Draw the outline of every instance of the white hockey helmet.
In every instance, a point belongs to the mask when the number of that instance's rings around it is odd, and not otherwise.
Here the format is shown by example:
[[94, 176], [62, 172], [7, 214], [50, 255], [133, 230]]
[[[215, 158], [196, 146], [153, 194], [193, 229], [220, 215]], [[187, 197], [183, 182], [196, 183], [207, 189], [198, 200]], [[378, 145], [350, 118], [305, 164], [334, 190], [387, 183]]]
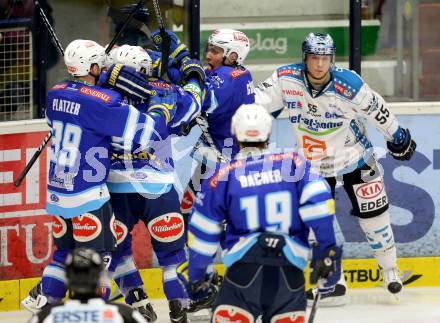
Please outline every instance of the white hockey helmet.
[[104, 65], [105, 61], [105, 50], [102, 46], [95, 42], [91, 40], [85, 40], [79, 39], [71, 42], [67, 47], [64, 54], [64, 61], [67, 67], [69, 74], [76, 76], [85, 76], [89, 74], [92, 64], [97, 64], [101, 69]]
[[238, 65], [242, 65], [244, 61], [250, 50], [250, 43], [249, 39], [243, 32], [236, 30], [224, 28], [215, 30], [209, 37], [207, 43], [221, 48], [224, 50], [223, 56], [226, 58], [232, 53], [235, 52], [238, 56], [237, 61], [236, 61]]
[[118, 48], [116, 55], [116, 62], [125, 65], [132, 67], [136, 69], [136, 71], [140, 72], [142, 68], [145, 69], [145, 73], [150, 76], [152, 68], [152, 60], [148, 53], [142, 47], [138, 46], [123, 45]]
[[242, 104], [237, 110], [232, 118], [231, 127], [231, 133], [236, 137], [239, 142], [265, 142], [268, 140], [271, 133], [272, 122], [273, 118], [272, 117], [263, 106], [256, 104]]
[[[116, 57], [118, 49], [121, 46], [115, 45], [113, 47], [108, 54], [106, 54], [105, 64], [104, 64], [106, 68], [108, 68], [112, 65], [116, 63], [117, 63]], [[105, 47], [106, 50], [107, 48], [109, 44], [108, 43]]]

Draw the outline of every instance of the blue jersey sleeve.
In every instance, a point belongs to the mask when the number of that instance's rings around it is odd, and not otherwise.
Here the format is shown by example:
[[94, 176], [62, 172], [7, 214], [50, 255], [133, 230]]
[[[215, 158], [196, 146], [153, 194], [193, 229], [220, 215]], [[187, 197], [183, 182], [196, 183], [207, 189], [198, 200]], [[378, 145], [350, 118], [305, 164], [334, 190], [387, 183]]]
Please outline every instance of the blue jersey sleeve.
[[313, 229], [319, 248], [324, 250], [336, 244], [333, 225], [335, 209], [335, 203], [332, 197], [330, 188], [328, 184], [315, 170], [311, 168], [308, 162], [302, 179], [298, 182], [299, 202], [299, 214], [301, 219], [307, 227]]
[[123, 103], [118, 100], [111, 100], [113, 101], [106, 105], [101, 104], [87, 107], [87, 115], [83, 120], [83, 127], [95, 132], [110, 136], [122, 137], [127, 142], [135, 142], [144, 145], [148, 145], [150, 141], [161, 140], [166, 130], [165, 120], [164, 117], [140, 112], [131, 105]]
[[190, 218], [188, 235], [189, 257], [189, 275], [191, 281], [203, 279], [207, 267], [213, 260], [220, 244], [222, 229], [222, 223], [226, 215], [225, 204], [223, 202], [225, 187], [226, 183], [222, 182], [214, 187], [211, 180], [205, 180], [200, 191], [197, 195], [193, 213]]

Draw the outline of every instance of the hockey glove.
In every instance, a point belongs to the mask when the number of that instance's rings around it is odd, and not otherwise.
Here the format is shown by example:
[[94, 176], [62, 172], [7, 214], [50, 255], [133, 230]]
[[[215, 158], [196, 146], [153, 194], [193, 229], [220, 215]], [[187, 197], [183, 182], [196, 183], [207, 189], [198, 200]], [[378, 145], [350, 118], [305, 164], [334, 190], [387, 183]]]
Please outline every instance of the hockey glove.
[[334, 285], [339, 280], [341, 273], [341, 267], [342, 247], [335, 246], [321, 251], [318, 247], [313, 248], [313, 252], [310, 267], [310, 284], [316, 284], [319, 279], [327, 279], [326, 285]]
[[198, 311], [205, 308], [211, 308], [216, 298], [218, 287], [217, 289], [216, 284], [221, 284], [222, 280], [215, 270], [213, 274], [205, 274], [204, 280], [192, 281], [189, 280], [188, 269], [188, 260], [178, 266], [177, 271], [178, 278], [182, 284], [186, 287], [190, 300], [188, 311], [193, 312]]
[[140, 72], [136, 72], [134, 68], [122, 65], [123, 64], [113, 64], [109, 69], [105, 75], [100, 81], [103, 87], [113, 88], [123, 95], [135, 101], [141, 99], [147, 100], [157, 92], [153, 91], [149, 85], [146, 75]]
[[175, 92], [171, 89], [158, 93], [150, 98], [149, 106], [147, 112], [153, 114], [160, 115], [164, 116], [166, 125], [173, 119], [176, 112], [176, 104], [177, 96]]
[[[160, 73], [162, 61], [162, 53], [157, 51], [147, 50], [147, 52], [152, 60], [152, 71], [151, 76], [156, 77], [160, 77]], [[171, 58], [168, 62], [167, 75], [171, 83], [176, 84], [180, 83], [181, 81], [181, 74], [179, 70], [175, 65], [175, 60]]]
[[415, 151], [417, 145], [412, 139], [410, 133], [408, 129], [404, 129], [399, 127], [395, 134], [393, 136], [394, 140], [391, 142], [387, 141], [387, 147], [392, 157], [398, 160], [410, 160]]
[[[167, 30], [166, 29], [166, 33], [171, 36], [170, 53], [169, 57], [175, 59], [179, 63], [185, 58], [190, 56], [189, 50], [188, 50], [187, 46], [180, 41], [176, 34], [171, 31]], [[159, 30], [154, 30], [156, 31], [152, 32], [153, 41], [160, 51], [162, 52], [162, 37]]]
[[203, 89], [205, 85], [205, 79], [206, 77], [204, 69], [199, 60], [195, 59], [185, 59], [182, 63], [180, 69], [181, 74], [182, 72], [182, 79], [183, 83], [188, 83], [190, 79], [196, 79], [199, 84], [201, 89]]

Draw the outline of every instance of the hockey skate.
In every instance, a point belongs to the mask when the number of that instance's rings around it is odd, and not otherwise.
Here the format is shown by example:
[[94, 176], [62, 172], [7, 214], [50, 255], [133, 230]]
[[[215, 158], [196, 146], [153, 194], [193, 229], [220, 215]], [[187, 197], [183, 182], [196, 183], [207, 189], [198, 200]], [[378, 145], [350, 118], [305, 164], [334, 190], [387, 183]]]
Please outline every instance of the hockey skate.
[[41, 310], [47, 306], [49, 306], [47, 297], [42, 294], [42, 291], [41, 282], [34, 287], [30, 291], [28, 296], [21, 301], [21, 303], [25, 309], [26, 309], [34, 314], [38, 314]]
[[178, 299], [172, 299], [174, 300], [169, 300], [169, 307], [170, 311], [169, 314], [171, 322], [172, 323], [186, 323], [188, 322], [186, 308], [184, 308], [180, 300]]
[[397, 297], [397, 295], [396, 294], [400, 293], [403, 287], [403, 284], [400, 277], [398, 268], [396, 267], [388, 270], [382, 270], [382, 271], [384, 286], [389, 292]]
[[130, 299], [129, 305], [131, 305], [133, 309], [137, 310], [149, 323], [157, 321], [157, 315], [154, 310], [145, 292], [140, 288], [136, 288], [129, 291], [127, 299]]

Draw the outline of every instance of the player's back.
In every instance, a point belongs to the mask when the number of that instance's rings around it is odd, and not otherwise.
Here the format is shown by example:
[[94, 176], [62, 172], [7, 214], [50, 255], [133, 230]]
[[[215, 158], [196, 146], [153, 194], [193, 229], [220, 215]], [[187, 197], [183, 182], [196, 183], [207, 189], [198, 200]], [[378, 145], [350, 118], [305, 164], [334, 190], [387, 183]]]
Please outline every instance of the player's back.
[[[255, 103], [253, 83], [251, 73], [243, 67], [236, 68], [228, 66], [222, 66], [210, 71], [206, 71], [209, 85], [207, 93], [202, 111], [208, 112], [209, 131], [217, 147], [221, 151], [224, 144], [224, 139], [233, 137], [230, 131], [232, 117], [237, 109], [243, 104]], [[238, 146], [235, 142], [233, 155], [238, 152]]]
[[52, 139], [48, 185], [47, 209], [50, 214], [58, 214], [68, 217], [98, 208], [108, 199], [108, 192], [105, 183], [108, 173], [110, 136], [112, 132], [118, 133], [118, 129], [125, 124], [124, 119], [120, 119], [119, 124], [115, 124], [116, 114], [107, 109], [121, 100], [119, 94], [113, 91], [94, 86], [90, 86], [77, 82], [65, 82], [55, 85], [48, 93], [46, 115], [47, 122], [52, 128]]
[[112, 303], [107, 303], [100, 298], [93, 298], [85, 302], [81, 302], [78, 300], [68, 300], [63, 304], [54, 305], [49, 307], [30, 320], [31, 323], [46, 322], [46, 323], [57, 322], [115, 322], [113, 323], [137, 322], [141, 323], [146, 322], [141, 315], [130, 307], [124, 304]]
[[283, 235], [286, 241], [287, 248], [283, 248], [283, 252], [290, 262], [301, 269], [305, 267], [309, 251], [308, 240], [309, 228], [317, 229], [317, 233], [324, 244], [334, 242], [331, 234], [321, 230], [322, 227], [332, 226], [332, 200], [328, 186], [320, 176], [310, 168], [310, 163], [292, 151], [287, 153], [257, 155], [243, 159], [238, 158], [220, 169], [202, 188], [202, 192], [198, 196], [195, 210], [192, 216], [191, 224], [203, 231], [208, 229], [201, 227], [198, 220], [207, 217], [215, 221], [225, 219], [227, 224], [225, 233], [222, 237], [223, 261], [227, 267], [242, 258], [251, 247], [257, 243], [258, 236], [262, 233], [269, 232]]

